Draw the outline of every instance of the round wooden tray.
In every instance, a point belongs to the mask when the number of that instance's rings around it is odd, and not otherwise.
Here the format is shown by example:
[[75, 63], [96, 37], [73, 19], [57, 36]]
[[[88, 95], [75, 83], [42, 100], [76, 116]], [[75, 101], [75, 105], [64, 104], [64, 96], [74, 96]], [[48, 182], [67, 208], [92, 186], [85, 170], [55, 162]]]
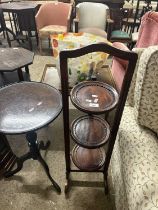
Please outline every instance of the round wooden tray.
[[74, 163], [80, 170], [87, 171], [94, 171], [100, 169], [103, 165], [105, 161], [105, 152], [103, 148], [92, 149], [88, 149], [81, 147], [77, 145], [76, 144], [72, 151], [72, 159]]
[[87, 82], [82, 82], [75, 86], [74, 87], [71, 91], [70, 96], [71, 94], [71, 100], [74, 106], [84, 112], [90, 113], [99, 114], [103, 113], [112, 109], [116, 106], [119, 97], [117, 92], [114, 88], [107, 84], [102, 82], [94, 81], [85, 81]]
[[103, 119], [97, 116], [91, 116], [88, 115], [80, 117], [72, 122], [71, 129], [71, 135], [74, 141], [81, 146], [87, 148], [97, 148], [105, 144], [107, 141], [109, 137], [110, 133], [110, 128], [108, 123]]

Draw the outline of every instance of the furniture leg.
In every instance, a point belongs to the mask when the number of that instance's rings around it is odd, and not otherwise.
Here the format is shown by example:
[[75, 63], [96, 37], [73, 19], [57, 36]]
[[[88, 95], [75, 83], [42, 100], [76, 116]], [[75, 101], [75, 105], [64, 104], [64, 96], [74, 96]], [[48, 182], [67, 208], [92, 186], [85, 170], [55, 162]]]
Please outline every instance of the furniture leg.
[[66, 174], [66, 179], [65, 188], [64, 191], [66, 195], [69, 191], [70, 187], [70, 179], [69, 175], [70, 177], [70, 172], [67, 171]]
[[20, 68], [16, 71], [18, 71], [18, 76], [20, 81], [24, 81], [23, 72], [22, 74], [22, 69]]
[[6, 38], [5, 33], [3, 30], [3, 34], [4, 40]]
[[9, 47], [11, 47], [11, 43], [8, 33], [7, 29], [6, 32], [7, 40]]
[[50, 180], [57, 191], [58, 192], [60, 193], [61, 192], [61, 188], [59, 186], [54, 180], [51, 176], [49, 170], [49, 168], [47, 164], [43, 158], [42, 157], [40, 153], [39, 148], [44, 148], [44, 149], [48, 147], [49, 143], [47, 143], [44, 147], [44, 143], [40, 143], [40, 145], [37, 140], [37, 134], [34, 132], [30, 132], [26, 134], [26, 138], [29, 144], [30, 150], [31, 155], [34, 160], [38, 160], [40, 162], [44, 169], [49, 179]]
[[37, 46], [39, 45], [39, 40], [37, 30], [35, 33]]
[[49, 49], [50, 47], [50, 38], [48, 38], [48, 39]]
[[11, 27], [12, 32], [13, 30], [13, 25], [12, 21], [11, 14], [12, 13], [8, 12], [9, 20]]
[[25, 70], [27, 74], [28, 73], [29, 75], [29, 70], [28, 66], [25, 66]]
[[17, 15], [14, 13], [12, 13], [13, 20], [15, 31], [16, 36], [18, 33], [18, 28]]
[[104, 173], [104, 190], [106, 195], [107, 195], [109, 191], [108, 188], [107, 174], [108, 173]]
[[12, 171], [6, 172], [5, 174], [6, 179], [7, 178], [12, 176], [21, 170], [23, 166], [24, 161], [31, 158], [31, 153], [29, 152], [23, 156], [19, 158], [17, 158], [17, 168]]
[[29, 31], [28, 33], [28, 39], [29, 45], [31, 52], [33, 50], [31, 37], [31, 33]]
[[41, 56], [42, 54], [42, 40], [39, 36], [39, 49]]
[[50, 145], [50, 141], [47, 141], [45, 145], [44, 146], [44, 142], [42, 141], [40, 141], [39, 144], [39, 150], [47, 150]]
[[61, 188], [59, 186], [54, 180], [51, 176], [49, 170], [49, 168], [47, 164], [42, 157], [40, 153], [39, 153], [37, 158], [39, 162], [40, 162], [44, 169], [47, 175], [47, 176], [52, 183], [55, 188], [57, 191], [57, 192], [61, 193]]

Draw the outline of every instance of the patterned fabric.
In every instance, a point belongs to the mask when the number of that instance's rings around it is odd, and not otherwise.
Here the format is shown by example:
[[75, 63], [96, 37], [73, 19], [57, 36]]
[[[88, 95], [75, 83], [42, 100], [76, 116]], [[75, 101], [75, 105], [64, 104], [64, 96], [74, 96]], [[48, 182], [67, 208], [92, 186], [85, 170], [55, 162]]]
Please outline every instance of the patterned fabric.
[[56, 34], [63, 33], [67, 32], [67, 27], [66, 26], [52, 25], [48, 25], [50, 26], [46, 26], [41, 29], [39, 29], [39, 36], [42, 37], [49, 37], [51, 33], [52, 34]]
[[144, 49], [142, 54], [138, 63], [138, 68], [135, 72], [132, 96], [135, 102], [134, 107], [128, 106], [126, 104], [123, 114], [111, 161], [111, 165], [112, 179], [114, 184], [115, 196], [116, 210], [158, 210], [158, 137], [155, 132], [158, 132], [158, 45]]
[[115, 191], [115, 195], [116, 209], [119, 210], [158, 210], [158, 140], [154, 133], [151, 131], [138, 125], [134, 117], [134, 108], [126, 106], [123, 115], [119, 131], [118, 139], [115, 145], [111, 161], [112, 177]]
[[157, 36], [158, 30], [158, 12], [150, 11], [148, 13], [147, 11], [141, 19], [141, 24], [139, 28], [138, 40], [136, 44], [136, 47], [141, 48], [145, 48], [151, 46], [158, 45], [158, 34]]
[[137, 76], [135, 91], [135, 115], [137, 120], [139, 124], [145, 126], [158, 133], [158, 46], [153, 46], [144, 50], [143, 54], [142, 54], [138, 69]]
[[107, 38], [107, 33], [103, 30], [98, 28], [92, 27], [93, 28], [87, 27], [89, 28], [83, 28], [79, 29], [79, 32], [91, 33], [92, 34], [103, 37], [103, 38]]
[[128, 210], [127, 199], [126, 193], [125, 186], [123, 178], [122, 163], [121, 156], [119, 151], [120, 151], [119, 147], [118, 138], [117, 138], [113, 152], [113, 153], [110, 166], [111, 171], [112, 181], [111, 182], [107, 182], [110, 184], [109, 189], [112, 191], [109, 193], [113, 194], [114, 192], [115, 205], [117, 210]]
[[[90, 71], [94, 70], [94, 71], [99, 67], [97, 66], [102, 67], [106, 60], [108, 56], [108, 54], [101, 52], [93, 52], [76, 58], [72, 58], [68, 60], [69, 80], [69, 86], [72, 87], [78, 82], [83, 81], [87, 79], [88, 75], [90, 75]], [[56, 60], [56, 65], [60, 76], [59, 59], [59, 53], [61, 50], [65, 50], [78, 48], [84, 46], [96, 43], [102, 42], [110, 44], [105, 38], [92, 34], [81, 32], [79, 33], [67, 33], [55, 35], [51, 35], [51, 39], [53, 51], [53, 54]]]
[[139, 64], [140, 59], [143, 52], [145, 48], [133, 48], [132, 51], [137, 53], [138, 54], [138, 58], [134, 72], [130, 87], [128, 94], [128, 96], [127, 100], [129, 105], [133, 107], [135, 102], [134, 101], [134, 96], [136, 81], [137, 72]]

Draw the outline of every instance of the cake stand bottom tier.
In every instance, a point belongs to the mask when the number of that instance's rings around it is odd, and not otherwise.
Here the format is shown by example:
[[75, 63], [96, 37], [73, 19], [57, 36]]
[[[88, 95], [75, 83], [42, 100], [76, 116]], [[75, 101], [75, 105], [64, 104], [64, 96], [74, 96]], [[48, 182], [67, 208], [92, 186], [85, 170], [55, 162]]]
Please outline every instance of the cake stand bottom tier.
[[95, 171], [101, 168], [103, 165], [105, 161], [105, 151], [102, 147], [94, 149], [89, 149], [76, 145], [75, 145], [72, 151], [72, 160], [76, 166], [77, 167], [81, 170], [90, 171]]

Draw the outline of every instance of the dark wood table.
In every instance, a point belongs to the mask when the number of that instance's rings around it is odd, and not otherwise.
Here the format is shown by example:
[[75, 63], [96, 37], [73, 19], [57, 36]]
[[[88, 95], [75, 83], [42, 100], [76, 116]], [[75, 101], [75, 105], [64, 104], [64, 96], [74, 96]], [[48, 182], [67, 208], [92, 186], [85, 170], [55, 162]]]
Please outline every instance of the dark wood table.
[[25, 67], [26, 72], [29, 73], [29, 69], [28, 66], [33, 63], [34, 55], [34, 53], [30, 51], [23, 48], [1, 48], [0, 51], [0, 73], [7, 72], [11, 72], [16, 71], [18, 72], [19, 80], [22, 81], [24, 80], [23, 74], [22, 72], [22, 68]]
[[[34, 30], [37, 42], [38, 45], [38, 35], [36, 27], [35, 19], [35, 15], [38, 10], [39, 6], [37, 3], [29, 2], [25, 2], [25, 1], [23, 2], [12, 2], [0, 4], [0, 8], [2, 8], [3, 12], [8, 12], [12, 30], [13, 31], [9, 30], [9, 31], [13, 36], [15, 41], [16, 39], [20, 44], [19, 40], [23, 40], [28, 39], [30, 48], [31, 51], [32, 49], [32, 44], [31, 37], [35, 35], [32, 35], [32, 30], [33, 32]], [[23, 33], [25, 30], [25, 36], [24, 33]]]
[[4, 87], [0, 89], [0, 133], [7, 134], [21, 134], [25, 133], [29, 148], [29, 152], [18, 158], [17, 163], [17, 168], [13, 170], [6, 173], [4, 177], [9, 177], [13, 175], [22, 169], [24, 161], [30, 159], [38, 160], [43, 167], [48, 177], [58, 192], [61, 192], [59, 185], [54, 181], [50, 174], [48, 165], [42, 157], [40, 153], [40, 149], [46, 150], [50, 144], [50, 141], [48, 141], [45, 146], [43, 141], [38, 142], [37, 137], [36, 130], [44, 127], [56, 119], [56, 118], [60, 113], [62, 109], [62, 99], [61, 95], [59, 91], [53, 87], [43, 83], [33, 82], [24, 82], [20, 83], [15, 83], [11, 85]]
[[36, 3], [30, 2], [26, 1], [28, 2], [15, 2], [3, 3], [0, 5], [4, 12], [16, 12], [27, 9], [34, 9], [39, 5]]

